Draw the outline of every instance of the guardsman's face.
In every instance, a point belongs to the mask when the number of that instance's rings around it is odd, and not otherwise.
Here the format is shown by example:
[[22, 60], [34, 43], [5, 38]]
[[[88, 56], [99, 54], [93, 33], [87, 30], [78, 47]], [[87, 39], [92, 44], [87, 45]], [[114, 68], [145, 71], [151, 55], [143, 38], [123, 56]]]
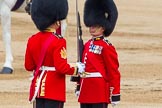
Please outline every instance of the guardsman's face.
[[91, 26], [90, 28], [89, 26], [89, 31], [92, 36], [99, 36], [103, 35], [104, 31], [104, 28], [100, 26]]

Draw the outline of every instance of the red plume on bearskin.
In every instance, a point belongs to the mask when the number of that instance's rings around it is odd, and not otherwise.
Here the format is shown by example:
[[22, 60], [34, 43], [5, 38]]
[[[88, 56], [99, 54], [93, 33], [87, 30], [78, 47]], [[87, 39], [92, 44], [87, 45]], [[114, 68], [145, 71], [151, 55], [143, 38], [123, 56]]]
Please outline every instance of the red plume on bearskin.
[[61, 20], [66, 19], [68, 12], [68, 4], [67, 0], [32, 0], [31, 16], [33, 21], [38, 29], [41, 31], [45, 30], [48, 27], [55, 22]]
[[99, 25], [105, 28], [104, 36], [105, 34], [105, 36], [109, 36], [113, 31], [115, 27], [118, 16], [118, 12], [115, 4], [113, 0], [86, 0], [84, 8], [84, 22], [87, 27], [93, 26], [95, 25]]

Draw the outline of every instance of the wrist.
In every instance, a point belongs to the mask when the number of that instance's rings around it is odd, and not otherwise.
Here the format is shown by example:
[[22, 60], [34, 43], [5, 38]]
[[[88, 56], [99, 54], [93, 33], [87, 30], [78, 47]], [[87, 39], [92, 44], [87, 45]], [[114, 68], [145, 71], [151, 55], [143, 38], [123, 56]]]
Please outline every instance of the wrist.
[[78, 73], [78, 67], [76, 67], [78, 66], [74, 67], [74, 71], [73, 75], [77, 75]]
[[116, 102], [120, 101], [120, 94], [116, 95], [112, 95], [111, 100], [111, 102]]

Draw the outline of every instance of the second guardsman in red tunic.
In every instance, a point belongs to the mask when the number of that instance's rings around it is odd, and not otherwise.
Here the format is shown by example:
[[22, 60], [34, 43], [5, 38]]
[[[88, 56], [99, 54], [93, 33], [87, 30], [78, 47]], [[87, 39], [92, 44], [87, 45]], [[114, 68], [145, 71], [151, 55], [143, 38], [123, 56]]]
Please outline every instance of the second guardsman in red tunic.
[[79, 84], [80, 88], [76, 92], [78, 96], [78, 100], [80, 103], [81, 108], [107, 108], [109, 103], [111, 103], [114, 107], [120, 100], [120, 75], [119, 68], [118, 55], [114, 46], [109, 42], [107, 40], [105, 37], [108, 37], [112, 32], [115, 26], [117, 18], [118, 15], [116, 6], [113, 0], [86, 0], [84, 10], [84, 22], [87, 27], [89, 27], [89, 31], [91, 35], [91, 39], [89, 40], [85, 43], [83, 52], [82, 61], [85, 65], [85, 73], [81, 73], [81, 79]]

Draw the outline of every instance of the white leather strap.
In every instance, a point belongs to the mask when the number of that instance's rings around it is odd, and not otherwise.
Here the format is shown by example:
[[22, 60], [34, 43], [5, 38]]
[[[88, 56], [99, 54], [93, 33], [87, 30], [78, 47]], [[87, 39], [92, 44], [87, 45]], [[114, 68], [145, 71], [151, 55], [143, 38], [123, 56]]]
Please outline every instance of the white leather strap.
[[40, 70], [45, 71], [55, 71], [56, 70], [55, 67], [42, 66], [41, 65]]
[[99, 73], [101, 72], [97, 72], [89, 73], [91, 72], [86, 72], [82, 74], [81, 77], [84, 78], [99, 77], [101, 77], [103, 76]]

